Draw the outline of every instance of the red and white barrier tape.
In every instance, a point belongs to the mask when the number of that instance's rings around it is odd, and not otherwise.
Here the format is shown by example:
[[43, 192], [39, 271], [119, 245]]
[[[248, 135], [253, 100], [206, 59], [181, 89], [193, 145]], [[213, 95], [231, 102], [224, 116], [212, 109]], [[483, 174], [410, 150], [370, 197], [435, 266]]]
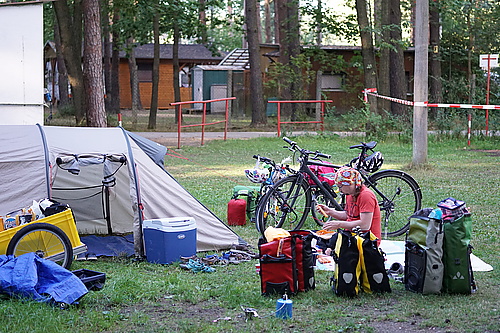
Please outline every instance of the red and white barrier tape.
[[377, 90], [373, 88], [363, 90], [365, 103], [367, 100], [367, 95], [371, 95], [377, 97], [389, 100], [398, 103], [411, 106], [431, 107], [450, 108], [458, 108], [479, 109], [500, 109], [500, 105], [482, 105], [460, 104], [444, 104], [440, 103], [418, 102], [414, 102], [385, 96], [377, 94]]

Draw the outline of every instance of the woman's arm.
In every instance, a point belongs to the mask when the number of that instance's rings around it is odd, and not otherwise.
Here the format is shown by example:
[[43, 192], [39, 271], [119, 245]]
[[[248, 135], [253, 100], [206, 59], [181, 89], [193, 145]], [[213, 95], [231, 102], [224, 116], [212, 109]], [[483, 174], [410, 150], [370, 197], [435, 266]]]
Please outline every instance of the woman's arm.
[[322, 204], [318, 204], [316, 207], [322, 214], [321, 210], [322, 210], [329, 216], [335, 218], [333, 219], [341, 220], [343, 221], [347, 219], [347, 213], [344, 211], [339, 211]]
[[361, 230], [365, 231], [370, 230], [371, 225], [373, 217], [373, 212], [367, 213], [360, 213], [360, 219], [351, 221], [338, 221], [336, 220], [325, 222], [322, 229], [329, 230], [335, 230], [339, 228], [348, 229], [346, 230], [351, 230], [356, 227], [359, 226]]

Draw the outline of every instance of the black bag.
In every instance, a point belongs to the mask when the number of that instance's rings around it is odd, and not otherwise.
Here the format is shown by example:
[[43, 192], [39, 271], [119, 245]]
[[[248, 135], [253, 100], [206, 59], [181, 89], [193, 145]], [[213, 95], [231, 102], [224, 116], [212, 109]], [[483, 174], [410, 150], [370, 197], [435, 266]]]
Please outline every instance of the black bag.
[[44, 209], [40, 207], [41, 210], [45, 217], [53, 215], [64, 211], [69, 208], [70, 208], [68, 204], [59, 203], [59, 202], [52, 200], [51, 201], [51, 205], [47, 207]]
[[377, 239], [375, 235], [369, 231], [357, 237], [358, 239], [358, 248], [360, 251], [360, 262], [361, 266], [360, 283], [361, 289], [365, 292], [369, 293], [376, 292], [391, 292], [391, 289], [388, 276], [385, 267], [385, 259], [383, 254], [377, 246]]
[[329, 247], [333, 250], [332, 255], [335, 262], [335, 272], [331, 279], [332, 289], [337, 296], [356, 296], [359, 291], [359, 286], [358, 282], [361, 272], [361, 267], [359, 259], [359, 253], [356, 236], [349, 231], [339, 229], [332, 237], [330, 240]]

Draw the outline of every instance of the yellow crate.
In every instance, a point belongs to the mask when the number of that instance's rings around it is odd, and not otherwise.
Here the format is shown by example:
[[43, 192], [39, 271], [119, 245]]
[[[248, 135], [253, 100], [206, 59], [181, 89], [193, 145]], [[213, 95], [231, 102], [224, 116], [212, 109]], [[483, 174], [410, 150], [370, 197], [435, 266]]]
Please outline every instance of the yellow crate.
[[25, 224], [5, 230], [0, 232], [0, 254], [5, 254], [10, 241], [19, 230], [28, 225], [36, 223], [49, 223], [61, 229], [68, 237], [74, 250], [75, 255], [86, 251], [86, 246], [81, 241], [76, 226], [71, 209], [64, 210], [65, 211]]

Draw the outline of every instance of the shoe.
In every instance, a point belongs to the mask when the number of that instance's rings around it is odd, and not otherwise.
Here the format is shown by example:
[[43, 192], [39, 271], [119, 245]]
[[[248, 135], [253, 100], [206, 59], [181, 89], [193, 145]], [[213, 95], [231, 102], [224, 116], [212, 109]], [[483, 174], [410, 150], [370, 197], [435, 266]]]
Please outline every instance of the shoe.
[[190, 259], [194, 260], [198, 259], [197, 255], [196, 254], [191, 256], [185, 257], [181, 256], [180, 259], [181, 262], [183, 263], [187, 263]]
[[258, 259], [259, 257], [259, 255], [251, 251], [247, 251], [235, 249], [231, 249], [230, 252], [235, 253], [237, 253], [250, 258], [251, 259]]
[[397, 275], [405, 273], [404, 272], [404, 268], [401, 263], [395, 262], [390, 266], [390, 267], [387, 272], [389, 274], [393, 274]]
[[187, 264], [181, 264], [180, 267], [184, 269], [190, 270], [195, 273], [202, 272], [215, 272], [215, 269], [201, 262], [191, 259], [190, 259]]
[[77, 255], [76, 258], [77, 261], [86, 261], [87, 259], [86, 253], [81, 253]]
[[87, 257], [87, 260], [94, 261], [96, 261], [98, 259], [96, 255], [97, 254], [92, 253], [88, 253], [86, 257]]

